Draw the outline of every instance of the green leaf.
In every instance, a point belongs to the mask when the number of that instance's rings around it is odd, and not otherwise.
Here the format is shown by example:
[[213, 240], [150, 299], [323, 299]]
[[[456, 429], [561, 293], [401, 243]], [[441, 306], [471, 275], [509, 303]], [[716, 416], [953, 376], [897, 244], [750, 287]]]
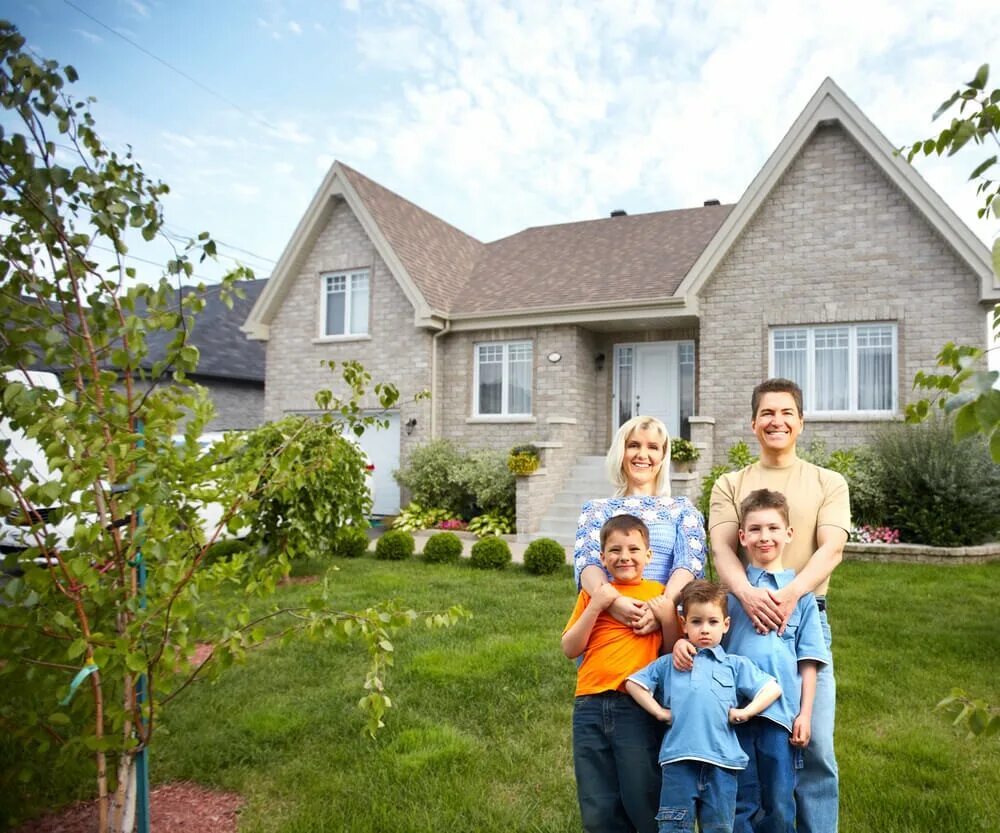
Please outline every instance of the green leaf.
[[[993, 241], [992, 252], [992, 263], [994, 274], [998, 277], [1000, 277], [1000, 235]], [[1000, 204], [1000, 200], [993, 204], [995, 205]]]
[[968, 82], [967, 86], [971, 87], [978, 90], [983, 90], [988, 80], [989, 70], [989, 64], [982, 64], [978, 69], [975, 76], [972, 81]]
[[979, 177], [997, 161], [997, 156], [995, 155], [985, 160], [973, 170], [969, 177], [969, 180], [973, 180]]
[[[942, 103], [934, 113], [931, 120], [935, 120], [945, 112], [957, 101], [961, 94], [960, 91], [955, 91], [947, 100]], [[925, 145], [925, 153], [926, 151], [926, 143]]]
[[990, 438], [990, 450], [991, 456], [994, 462], [1000, 464], [1000, 429], [996, 429], [992, 434]]

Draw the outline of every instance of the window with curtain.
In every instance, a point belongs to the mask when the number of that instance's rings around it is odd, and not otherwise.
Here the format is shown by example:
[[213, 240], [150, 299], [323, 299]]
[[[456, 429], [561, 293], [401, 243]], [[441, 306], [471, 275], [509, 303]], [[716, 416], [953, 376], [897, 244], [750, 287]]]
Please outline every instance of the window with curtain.
[[369, 332], [369, 270], [360, 270], [350, 272], [321, 275], [321, 336], [363, 335]]
[[874, 324], [852, 324], [771, 328], [770, 337], [770, 359], [771, 375], [791, 379], [802, 387], [806, 413], [894, 413], [898, 408], [897, 371], [897, 325], [892, 323]]
[[476, 364], [475, 369], [475, 415], [480, 416], [527, 416], [531, 414], [532, 364], [532, 342], [499, 342], [475, 345]]

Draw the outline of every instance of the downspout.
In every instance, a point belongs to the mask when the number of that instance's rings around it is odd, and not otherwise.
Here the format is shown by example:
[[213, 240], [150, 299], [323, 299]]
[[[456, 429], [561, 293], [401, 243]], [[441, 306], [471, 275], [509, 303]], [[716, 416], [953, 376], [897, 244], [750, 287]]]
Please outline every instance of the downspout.
[[443, 328], [432, 336], [431, 377], [431, 403], [430, 426], [430, 439], [433, 440], [437, 438], [437, 413], [438, 373], [437, 369], [438, 339], [447, 334], [450, 329], [450, 320], [446, 320]]

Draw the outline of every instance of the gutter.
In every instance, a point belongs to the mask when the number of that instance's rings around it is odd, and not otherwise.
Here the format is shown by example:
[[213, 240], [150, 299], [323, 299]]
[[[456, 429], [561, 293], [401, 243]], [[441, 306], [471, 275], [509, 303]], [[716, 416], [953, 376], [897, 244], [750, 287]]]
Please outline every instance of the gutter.
[[431, 373], [431, 402], [430, 425], [430, 440], [437, 439], [438, 435], [437, 428], [437, 417], [438, 365], [437, 359], [438, 353], [438, 340], [450, 331], [451, 323], [450, 319], [446, 319], [444, 323], [444, 327], [432, 336]]

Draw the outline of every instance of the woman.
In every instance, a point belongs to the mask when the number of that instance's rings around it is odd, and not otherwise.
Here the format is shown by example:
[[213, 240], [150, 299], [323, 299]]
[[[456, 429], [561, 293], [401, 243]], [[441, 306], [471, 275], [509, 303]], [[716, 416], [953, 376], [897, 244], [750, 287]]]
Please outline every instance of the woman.
[[[577, 586], [592, 595], [599, 586], [610, 580], [600, 561], [600, 529], [606, 520], [615, 515], [627, 513], [641, 518], [649, 528], [652, 559], [642, 576], [666, 585], [664, 594], [675, 607], [681, 589], [693, 579], [703, 577], [706, 551], [703, 517], [686, 497], [670, 497], [668, 460], [670, 452], [670, 439], [664, 424], [654, 417], [637, 416], [624, 423], [617, 432], [607, 455], [608, 475], [616, 487], [614, 498], [590, 500], [582, 507], [575, 543], [574, 563]], [[620, 595], [607, 610], [614, 618], [643, 634], [660, 627], [645, 603]]]

